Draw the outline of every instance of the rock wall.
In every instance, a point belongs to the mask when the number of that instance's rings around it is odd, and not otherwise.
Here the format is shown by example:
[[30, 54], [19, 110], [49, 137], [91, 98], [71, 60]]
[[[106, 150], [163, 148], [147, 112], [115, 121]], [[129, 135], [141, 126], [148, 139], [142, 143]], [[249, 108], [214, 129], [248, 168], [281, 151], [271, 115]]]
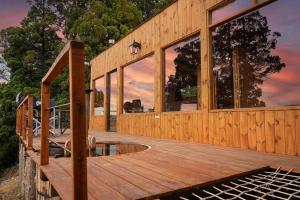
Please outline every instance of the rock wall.
[[25, 200], [59, 200], [61, 199], [47, 178], [41, 171], [38, 165], [26, 154], [26, 150], [23, 144], [20, 141], [19, 150], [19, 171], [21, 188], [21, 192], [24, 199]]
[[36, 165], [34, 161], [29, 157], [27, 156], [25, 147], [24, 146], [21, 142], [20, 144], [19, 153], [19, 172], [20, 176], [21, 192], [25, 200], [35, 200], [36, 198], [36, 186], [35, 182], [36, 172]]

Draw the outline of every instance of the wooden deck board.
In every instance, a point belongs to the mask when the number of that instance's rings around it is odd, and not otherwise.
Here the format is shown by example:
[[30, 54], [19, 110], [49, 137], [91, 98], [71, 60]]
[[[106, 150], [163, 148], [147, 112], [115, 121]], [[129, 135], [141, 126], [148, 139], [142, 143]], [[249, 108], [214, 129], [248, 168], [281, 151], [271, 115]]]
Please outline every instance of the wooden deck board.
[[[136, 153], [113, 156], [97, 157], [88, 158], [88, 191], [89, 199], [138, 199], [165, 193], [183, 188], [215, 182], [219, 180], [265, 167], [270, 166], [275, 168], [280, 167], [284, 169], [294, 169], [300, 173], [300, 158], [295, 156], [287, 156], [265, 153], [260, 153], [248, 150], [241, 150], [236, 148], [232, 148], [209, 145], [202, 145], [170, 140], [149, 138], [150, 137], [130, 136], [121, 134], [105, 133], [97, 133], [93, 132], [89, 134], [95, 135], [97, 142], [106, 141], [111, 141], [134, 142], [151, 146], [148, 150]], [[63, 199], [71, 199], [71, 162], [69, 158], [50, 158], [50, 164], [41, 168], [57, 191]], [[35, 162], [39, 162], [39, 155], [29, 150], [28, 154], [32, 157]], [[62, 142], [69, 138], [68, 134], [53, 139], [58, 142]], [[39, 150], [39, 138], [34, 138], [34, 148]]]

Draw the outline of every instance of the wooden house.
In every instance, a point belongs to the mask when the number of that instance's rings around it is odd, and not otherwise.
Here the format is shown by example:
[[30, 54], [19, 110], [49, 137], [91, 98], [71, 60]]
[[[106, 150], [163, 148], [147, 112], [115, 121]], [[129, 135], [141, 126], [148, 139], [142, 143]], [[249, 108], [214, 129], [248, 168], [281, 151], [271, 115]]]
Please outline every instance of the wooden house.
[[[157, 138], [174, 139], [203, 144], [211, 144], [252, 150], [290, 155], [299, 155], [300, 131], [299, 127], [300, 103], [300, 86], [298, 76], [300, 63], [296, 61], [299, 54], [298, 22], [294, 22], [284, 26], [289, 19], [279, 19], [279, 16], [288, 15], [291, 20], [298, 17], [296, 9], [300, 2], [242, 0], [238, 1], [196, 0], [178, 0], [130, 33], [91, 61], [91, 87], [94, 91], [90, 103], [90, 129], [98, 131], [112, 131], [134, 135], [149, 136]], [[140, 100], [142, 109], [125, 110], [127, 105], [133, 104], [133, 100]], [[136, 53], [132, 53], [130, 48], [135, 42], [141, 44]], [[281, 8], [280, 13], [271, 12]]]
[[[49, 198], [60, 198], [65, 200], [104, 199], [226, 199], [230, 198], [245, 199], [300, 199], [300, 193], [300, 84], [299, 80], [300, 68], [299, 56], [300, 52], [300, 16], [299, 11], [300, 1], [272, 0], [175, 0], [167, 7], [111, 46], [91, 61], [90, 104], [90, 116], [86, 118], [84, 73], [84, 48], [82, 43], [73, 41], [69, 42], [59, 55], [42, 81], [41, 135], [34, 135], [32, 116], [32, 96], [27, 97], [18, 107], [16, 132], [20, 137], [20, 169], [24, 193], [40, 199]], [[56, 137], [49, 125], [51, 119], [50, 96], [50, 84], [68, 64], [70, 72], [70, 132]], [[89, 117], [88, 130], [85, 119]]]

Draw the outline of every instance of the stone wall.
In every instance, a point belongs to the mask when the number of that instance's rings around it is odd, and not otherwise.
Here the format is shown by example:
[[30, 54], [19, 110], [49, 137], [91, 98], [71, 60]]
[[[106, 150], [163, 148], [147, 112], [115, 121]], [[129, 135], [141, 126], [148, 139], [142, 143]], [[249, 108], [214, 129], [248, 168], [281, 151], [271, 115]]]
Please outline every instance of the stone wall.
[[58, 195], [56, 191], [51, 184], [45, 175], [43, 175], [40, 169], [32, 159], [26, 154], [26, 150], [23, 144], [20, 141], [19, 150], [19, 172], [20, 176], [21, 192], [24, 199], [25, 200], [57, 200], [61, 199]]

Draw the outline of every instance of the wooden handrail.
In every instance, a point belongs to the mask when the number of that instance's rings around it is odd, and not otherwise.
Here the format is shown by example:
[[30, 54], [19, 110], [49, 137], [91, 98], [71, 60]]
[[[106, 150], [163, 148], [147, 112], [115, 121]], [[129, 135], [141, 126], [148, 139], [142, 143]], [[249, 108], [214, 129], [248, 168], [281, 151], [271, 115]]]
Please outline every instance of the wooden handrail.
[[47, 73], [42, 80], [41, 93], [42, 100], [41, 109], [41, 126], [42, 130], [41, 137], [41, 151], [40, 164], [45, 165], [49, 164], [49, 128], [50, 106], [50, 87], [51, 83], [59, 74], [63, 72], [67, 65], [69, 66], [70, 100], [70, 113], [71, 145], [72, 176], [73, 195], [73, 199], [78, 200], [87, 200], [87, 161], [86, 157], [87, 155], [86, 146], [87, 134], [86, 125], [85, 102], [85, 77], [84, 54], [84, 46], [81, 42], [73, 41], [69, 41], [60, 53]]
[[16, 132], [20, 137], [23, 143], [26, 144], [26, 140], [27, 142], [26, 149], [32, 149], [33, 147], [33, 100], [33, 96], [31, 95], [27, 95], [22, 102], [18, 105], [16, 115]]

